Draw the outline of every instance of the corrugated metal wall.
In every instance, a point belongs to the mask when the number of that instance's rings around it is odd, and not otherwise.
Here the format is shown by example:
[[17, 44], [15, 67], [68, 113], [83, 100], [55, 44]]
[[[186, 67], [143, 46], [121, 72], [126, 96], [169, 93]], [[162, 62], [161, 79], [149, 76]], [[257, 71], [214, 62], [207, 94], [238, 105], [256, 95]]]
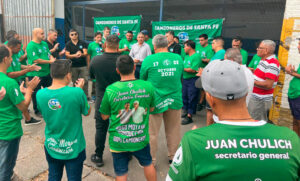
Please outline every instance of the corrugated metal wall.
[[2, 0], [3, 5], [2, 10], [4, 22], [5, 33], [10, 30], [14, 30], [18, 32], [23, 41], [25, 45], [31, 40], [32, 30], [39, 27], [44, 29], [46, 34], [49, 29], [54, 28], [55, 17], [54, 14], [54, 0]]

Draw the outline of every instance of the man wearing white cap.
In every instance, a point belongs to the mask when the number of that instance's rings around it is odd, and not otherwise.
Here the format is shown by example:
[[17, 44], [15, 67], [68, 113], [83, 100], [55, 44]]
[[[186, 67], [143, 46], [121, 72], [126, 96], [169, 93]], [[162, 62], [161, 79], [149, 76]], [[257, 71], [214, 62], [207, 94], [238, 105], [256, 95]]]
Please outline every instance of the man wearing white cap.
[[245, 74], [241, 66], [235, 62], [228, 60], [215, 60], [207, 65], [202, 74], [201, 79], [203, 87], [206, 92], [206, 98], [211, 106], [213, 112], [219, 117], [219, 121], [215, 124], [205, 127], [187, 132], [182, 139], [179, 147], [175, 155], [166, 179], [167, 181], [220, 180], [227, 180], [234, 181], [245, 180], [262, 181], [281, 180], [290, 181], [299, 179], [300, 161], [300, 143], [298, 135], [287, 128], [270, 124], [263, 120], [255, 120], [248, 114], [246, 103], [246, 97], [248, 90]]

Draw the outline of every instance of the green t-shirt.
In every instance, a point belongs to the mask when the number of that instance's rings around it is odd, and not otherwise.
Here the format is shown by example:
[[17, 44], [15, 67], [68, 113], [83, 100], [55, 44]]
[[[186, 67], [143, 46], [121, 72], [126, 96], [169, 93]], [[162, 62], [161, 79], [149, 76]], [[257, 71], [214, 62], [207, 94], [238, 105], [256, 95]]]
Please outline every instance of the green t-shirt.
[[[23, 49], [23, 45], [21, 42], [21, 49], [18, 53], [19, 57], [23, 56], [25, 53]], [[27, 65], [27, 64], [26, 60], [22, 60], [24, 61], [20, 62], [22, 65]], [[7, 45], [8, 41], [5, 41], [4, 44]]]
[[150, 38], [146, 41], [145, 41], [150, 47], [152, 54], [154, 54], [154, 47], [152, 43], [152, 39]]
[[261, 57], [260, 57], [256, 54], [255, 54], [249, 64], [248, 67], [253, 68], [255, 70], [259, 64], [259, 63], [261, 59]]
[[2, 100], [0, 100], [0, 140], [6, 140], [8, 141], [22, 136], [23, 132], [21, 124], [22, 114], [22, 112], [15, 106], [17, 105], [24, 101], [24, 97], [20, 90], [19, 86], [15, 80], [10, 78], [5, 74], [1, 72], [0, 73], [0, 90], [3, 86], [6, 90], [6, 94]]
[[247, 64], [248, 60], [248, 55], [247, 51], [241, 48], [240, 52], [242, 56], [242, 64], [245, 65]]
[[[290, 99], [294, 99], [300, 97], [300, 78], [295, 77], [294, 76], [292, 80], [291, 80], [289, 85], [288, 96]], [[298, 74], [300, 74], [300, 64], [297, 71]]]
[[154, 107], [154, 87], [148, 82], [141, 80], [134, 80], [130, 81], [118, 81], [107, 87], [99, 110], [102, 114], [106, 115], [110, 115], [109, 134], [109, 144], [112, 151], [122, 152], [123, 151], [135, 151], [143, 149], [149, 142], [149, 136], [148, 132], [149, 126], [149, 112], [151, 107]]
[[92, 60], [94, 56], [101, 55], [103, 54], [103, 50], [99, 43], [97, 43], [94, 41], [95, 42], [91, 42], [88, 47], [88, 51], [87, 49], [89, 55], [91, 56], [90, 60]]
[[[214, 51], [212, 49], [211, 45], [209, 44], [205, 47], [200, 46], [202, 45], [197, 45], [196, 48], [196, 53], [197, 53], [201, 56], [201, 60], [204, 59], [211, 59], [214, 55]], [[202, 68], [203, 68], [209, 63], [201, 62], [203, 63], [199, 66]]]
[[[21, 63], [19, 61], [19, 54], [13, 54], [12, 57], [12, 62], [10, 66], [7, 70], [7, 73], [16, 72], [21, 71]], [[13, 79], [16, 80], [18, 83], [21, 79], [25, 78], [25, 75], [21, 75], [23, 76], [20, 76]]]
[[225, 180], [236, 181], [272, 181], [276, 180], [285, 181], [295, 181], [299, 179], [300, 163], [300, 144], [299, 137], [292, 131], [285, 127], [281, 127], [266, 123], [263, 120], [255, 123], [243, 122], [245, 123], [218, 123], [202, 128], [187, 132], [182, 139], [178, 150], [175, 155], [166, 180], [181, 181], [194, 181], [198, 180], [205, 181]]
[[[194, 53], [192, 56], [186, 55], [184, 61], [184, 68], [190, 68], [196, 71], [198, 71], [199, 67], [204, 63], [201, 60], [201, 58], [199, 54], [198, 53]], [[197, 73], [191, 73], [184, 71], [183, 72], [183, 79], [189, 79], [195, 77]]]
[[182, 86], [181, 79], [183, 72], [183, 61], [180, 55], [173, 53], [165, 52], [161, 52], [149, 56], [144, 59], [141, 69], [140, 74], [140, 78], [147, 81], [151, 82], [155, 89], [155, 110], [152, 112], [153, 114], [165, 112], [169, 109], [173, 109], [177, 110], [182, 108], [183, 104], [182, 99]]
[[[43, 41], [39, 44], [32, 41], [30, 42], [29, 42], [26, 49], [27, 53], [28, 64], [30, 65], [34, 64], [34, 61], [38, 59], [46, 60], [50, 60], [51, 53], [48, 47], [48, 44], [44, 41]], [[26, 75], [31, 76], [36, 76], [40, 77], [47, 76], [50, 72], [49, 64], [36, 64], [41, 67], [41, 70], [37, 71], [30, 72]]]
[[220, 50], [214, 54], [212, 58], [211, 57], [210, 61], [221, 59], [224, 59], [225, 53], [226, 51], [223, 49]]
[[[130, 50], [131, 50], [133, 44], [134, 44], [138, 41], [134, 40], [130, 41], [130, 42], [126, 39], [122, 39], [119, 43], [119, 49], [124, 49], [122, 48], [128, 47], [129, 49]], [[129, 55], [130, 51], [123, 51], [122, 54], [123, 55]]]
[[37, 102], [38, 108], [41, 112], [46, 123], [45, 130], [45, 140], [44, 144], [48, 152], [53, 158], [58, 159], [67, 160], [72, 159], [77, 157], [79, 153], [83, 151], [86, 147], [85, 140], [83, 132], [82, 123], [82, 114], [87, 115], [90, 107], [87, 101], [86, 95], [82, 89], [77, 87], [70, 87], [66, 86], [59, 89], [47, 89], [49, 88], [40, 89], [37, 94]]

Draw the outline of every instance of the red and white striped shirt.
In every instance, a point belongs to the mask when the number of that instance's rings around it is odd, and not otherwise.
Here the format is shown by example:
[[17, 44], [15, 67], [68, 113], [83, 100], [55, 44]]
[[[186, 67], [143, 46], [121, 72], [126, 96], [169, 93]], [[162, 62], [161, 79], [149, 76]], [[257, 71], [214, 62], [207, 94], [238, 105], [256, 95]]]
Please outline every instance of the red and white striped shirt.
[[280, 70], [280, 66], [279, 62], [276, 58], [275, 55], [273, 55], [268, 57], [264, 60], [261, 60], [254, 73], [254, 79], [257, 81], [264, 81], [268, 78], [269, 79], [275, 80], [274, 81], [272, 89], [270, 89], [268, 90], [257, 87], [254, 84], [253, 92], [252, 96], [258, 99], [269, 99], [271, 100], [273, 96], [274, 89], [277, 84], [277, 83], [279, 76]]

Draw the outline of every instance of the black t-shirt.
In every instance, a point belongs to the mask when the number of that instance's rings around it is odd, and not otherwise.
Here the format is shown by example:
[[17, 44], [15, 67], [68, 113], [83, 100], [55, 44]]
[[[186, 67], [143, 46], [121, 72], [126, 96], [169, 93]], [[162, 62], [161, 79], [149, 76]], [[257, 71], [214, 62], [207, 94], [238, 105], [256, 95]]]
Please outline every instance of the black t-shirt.
[[[66, 43], [66, 51], [69, 51], [71, 55], [72, 54], [76, 54], [78, 51], [82, 51], [80, 52], [83, 53], [83, 49], [87, 49], [87, 45], [84, 41], [80, 40], [79, 40], [75, 46], [71, 40]], [[82, 67], [87, 65], [86, 62], [86, 57], [81, 57], [79, 58], [74, 58], [70, 59], [72, 62], [72, 67]]]
[[106, 52], [102, 54], [104, 55], [96, 56], [93, 59], [93, 60], [90, 65], [90, 76], [92, 79], [96, 79], [96, 90], [105, 91], [106, 87], [111, 84], [115, 82], [120, 80], [120, 76], [117, 74], [116, 69], [116, 61], [119, 55], [121, 54], [117, 53], [106, 53]]
[[[58, 45], [58, 48], [52, 53], [51, 54], [54, 58], [59, 59], [60, 57], [59, 58], [59, 53], [61, 50]], [[47, 40], [45, 40], [48, 45], [49, 49], [50, 50], [54, 48], [54, 47], [57, 43], [57, 41], [56, 41], [52, 44]]]
[[[102, 55], [94, 57], [92, 63], [91, 61], [89, 72], [90, 72], [90, 76], [92, 79], [96, 79], [96, 93], [97, 97], [96, 99], [95, 110], [99, 110], [102, 98], [105, 91], [106, 87], [115, 82], [120, 80], [120, 77], [118, 73], [117, 75], [116, 68], [116, 62], [119, 55], [120, 57], [120, 53], [108, 53], [104, 52]], [[99, 118], [100, 114], [100, 112], [99, 111], [95, 111], [95, 119]]]
[[181, 46], [178, 44], [174, 42], [173, 44], [168, 47], [168, 51], [172, 53], [176, 53], [180, 55], [181, 57]]

